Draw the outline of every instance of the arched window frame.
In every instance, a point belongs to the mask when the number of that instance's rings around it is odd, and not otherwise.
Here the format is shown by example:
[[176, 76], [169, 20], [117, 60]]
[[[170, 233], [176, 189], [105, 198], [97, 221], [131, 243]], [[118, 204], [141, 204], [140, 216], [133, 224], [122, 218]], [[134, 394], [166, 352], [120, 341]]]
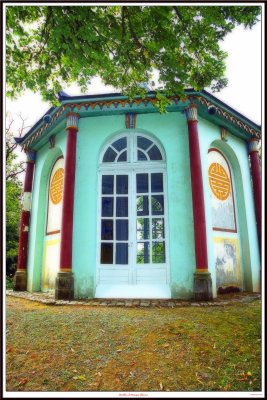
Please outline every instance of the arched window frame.
[[[224, 159], [228, 167], [229, 171], [231, 188], [232, 199], [233, 207], [234, 221], [235, 229], [225, 229], [227, 228], [214, 227], [212, 221], [212, 227], [213, 231], [229, 232], [236, 233], [237, 233], [237, 224], [236, 217], [235, 200], [234, 187], [233, 183], [231, 167], [227, 159], [223, 153], [218, 149], [214, 147], [210, 147], [212, 148], [209, 148], [208, 153], [212, 152], [213, 151], [218, 152]], [[210, 190], [211, 190], [210, 186], [209, 189]]]
[[[144, 163], [153, 165], [155, 163], [162, 163], [164, 166], [166, 163], [166, 159], [164, 150], [160, 144], [157, 139], [148, 134], [138, 131], [133, 131], [129, 132], [124, 132], [111, 138], [103, 147], [100, 153], [99, 161], [99, 165], [105, 167], [111, 165], [114, 167], [114, 164], [118, 165], [124, 165], [134, 163]], [[108, 162], [104, 162], [103, 159], [107, 150], [111, 147], [112, 149], [116, 151], [112, 145], [114, 142], [126, 136], [127, 145], [126, 143], [127, 157], [127, 161], [117, 161], [120, 156], [125, 150], [125, 148], [119, 152], [116, 156], [114, 161]], [[143, 160], [138, 160], [138, 150], [142, 151], [145, 155], [154, 145], [157, 147], [161, 155], [161, 160], [153, 160], [149, 159]], [[138, 137], [142, 137], [151, 141], [151, 145], [145, 150], [139, 148], [137, 144]]]
[[58, 157], [57, 158], [54, 162], [51, 168], [48, 181], [47, 194], [47, 199], [46, 216], [46, 235], [50, 235], [57, 234], [61, 232], [61, 229], [54, 231], [48, 231], [48, 225], [49, 207], [50, 203], [49, 200], [49, 196], [51, 180], [53, 170], [55, 165], [58, 161], [58, 160], [63, 159], [64, 161], [64, 157], [62, 155]]

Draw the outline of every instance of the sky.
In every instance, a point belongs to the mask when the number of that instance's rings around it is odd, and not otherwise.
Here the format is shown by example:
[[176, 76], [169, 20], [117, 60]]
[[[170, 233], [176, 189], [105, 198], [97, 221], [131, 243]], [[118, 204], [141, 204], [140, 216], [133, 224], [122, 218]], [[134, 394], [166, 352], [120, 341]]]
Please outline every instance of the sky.
[[[226, 76], [229, 80], [228, 87], [218, 93], [214, 93], [215, 96], [257, 124], [261, 124], [262, 98], [262, 89], [263, 85], [262, 78], [262, 54], [261, 56], [263, 38], [261, 34], [261, 23], [259, 22], [250, 30], [239, 26], [221, 42], [221, 48], [228, 53], [226, 63], [227, 65]], [[45, 113], [51, 106], [48, 102], [43, 102], [40, 95], [27, 91], [15, 101], [6, 98], [6, 110], [9, 118], [13, 117], [15, 121], [13, 125], [15, 130], [18, 129], [20, 120], [17, 116], [20, 114], [25, 120], [25, 125], [30, 126], [34, 125]], [[114, 88], [105, 86], [99, 78], [94, 78], [89, 88], [88, 94], [106, 93], [117, 92]], [[81, 93], [76, 85], [73, 85], [63, 90], [71, 95], [79, 95]]]

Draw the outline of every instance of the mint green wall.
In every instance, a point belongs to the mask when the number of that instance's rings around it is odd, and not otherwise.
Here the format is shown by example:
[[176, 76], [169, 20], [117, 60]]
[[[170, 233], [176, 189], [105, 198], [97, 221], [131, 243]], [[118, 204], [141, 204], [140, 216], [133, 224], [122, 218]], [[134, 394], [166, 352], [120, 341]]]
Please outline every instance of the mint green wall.
[[[173, 298], [191, 298], [193, 288], [193, 275], [195, 271], [195, 256], [190, 167], [187, 124], [185, 115], [177, 111], [161, 115], [155, 113], [137, 114], [136, 129], [152, 135], [160, 142], [166, 154], [169, 246], [170, 281]], [[121, 132], [125, 132], [125, 115], [106, 115], [92, 117], [80, 118], [77, 139], [73, 239], [73, 267], [75, 287], [75, 297], [81, 298], [94, 297], [96, 272], [96, 254], [98, 241], [97, 230], [98, 170], [99, 154], [107, 140]], [[244, 275], [247, 290], [258, 290], [260, 266], [253, 198], [250, 183], [250, 173], [246, 147], [243, 141], [229, 134], [228, 143], [221, 141], [219, 128], [200, 117], [198, 126], [199, 132], [206, 211], [208, 252], [209, 267], [213, 282], [213, 295], [216, 296], [216, 281], [213, 248], [213, 239], [207, 170], [208, 166], [208, 149], [212, 146], [216, 147], [224, 153], [232, 167], [235, 183], [237, 216], [240, 227], [240, 238], [243, 249]], [[50, 150], [48, 143], [38, 151], [35, 172], [32, 205], [29, 246], [28, 267], [28, 290], [33, 291], [41, 290], [41, 283], [43, 256], [43, 248], [46, 219], [48, 178], [53, 164], [59, 155], [65, 156], [66, 134], [65, 130], [56, 135], [56, 147]]]
[[[213, 284], [213, 295], [216, 296], [215, 285], [216, 280], [215, 269], [215, 263], [212, 242], [213, 238], [208, 177], [208, 162], [207, 155], [210, 147], [216, 147], [224, 154], [230, 165], [232, 171], [233, 179], [238, 235], [240, 242], [240, 254], [243, 267], [243, 277], [244, 289], [258, 291], [260, 282], [260, 263], [257, 236], [253, 196], [252, 192], [249, 163], [246, 143], [242, 140], [230, 134], [227, 137], [227, 143], [221, 140], [219, 127], [199, 117], [198, 130], [199, 132], [203, 179], [205, 203], [206, 222], [207, 230], [208, 256], [209, 268], [212, 276]], [[221, 232], [217, 236], [225, 237], [232, 236], [226, 232]]]

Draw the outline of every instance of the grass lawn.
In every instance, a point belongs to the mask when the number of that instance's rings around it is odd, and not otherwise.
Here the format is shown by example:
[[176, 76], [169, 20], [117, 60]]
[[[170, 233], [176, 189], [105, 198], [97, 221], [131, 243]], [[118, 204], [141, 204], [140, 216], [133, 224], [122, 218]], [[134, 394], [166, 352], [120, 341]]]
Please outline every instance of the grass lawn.
[[6, 373], [7, 391], [135, 391], [139, 392], [162, 391], [261, 391], [261, 305], [259, 299], [249, 303], [233, 303], [229, 305], [213, 307], [140, 308], [98, 307], [84, 306], [49, 306], [26, 300], [7, 296]]

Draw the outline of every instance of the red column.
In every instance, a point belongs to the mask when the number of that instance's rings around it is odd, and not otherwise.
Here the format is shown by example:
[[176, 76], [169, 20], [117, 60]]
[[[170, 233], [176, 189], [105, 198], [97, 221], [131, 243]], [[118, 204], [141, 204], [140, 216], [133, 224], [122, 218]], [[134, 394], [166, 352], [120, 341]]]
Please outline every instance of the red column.
[[36, 152], [28, 150], [27, 153], [26, 171], [25, 175], [24, 188], [22, 209], [21, 213], [20, 228], [19, 244], [18, 259], [17, 270], [15, 275], [14, 284], [14, 290], [19, 291], [27, 291], [27, 279], [26, 275], [27, 269], [28, 243], [30, 218], [31, 202], [32, 189], [34, 170], [35, 156]]
[[72, 248], [73, 226], [74, 195], [75, 179], [76, 153], [76, 142], [78, 127], [79, 114], [73, 112], [67, 113], [67, 136], [64, 177], [63, 201], [62, 212], [61, 238], [60, 253], [60, 271], [58, 274], [56, 282], [56, 299], [72, 299], [74, 296], [74, 281], [72, 271]]
[[261, 253], [261, 181], [260, 162], [258, 153], [259, 151], [259, 141], [256, 139], [252, 139], [249, 143], [248, 148], [250, 159], [253, 188], [254, 198], [255, 209], [257, 228], [258, 237], [260, 253]]
[[188, 124], [189, 145], [190, 163], [192, 194], [194, 229], [195, 250], [196, 268], [194, 283], [194, 297], [198, 300], [209, 300], [212, 298], [211, 283], [210, 275], [208, 271], [207, 241], [206, 236], [206, 231], [205, 210], [203, 184], [201, 160], [198, 133], [197, 110], [196, 105], [191, 103], [189, 107], [185, 110]]

